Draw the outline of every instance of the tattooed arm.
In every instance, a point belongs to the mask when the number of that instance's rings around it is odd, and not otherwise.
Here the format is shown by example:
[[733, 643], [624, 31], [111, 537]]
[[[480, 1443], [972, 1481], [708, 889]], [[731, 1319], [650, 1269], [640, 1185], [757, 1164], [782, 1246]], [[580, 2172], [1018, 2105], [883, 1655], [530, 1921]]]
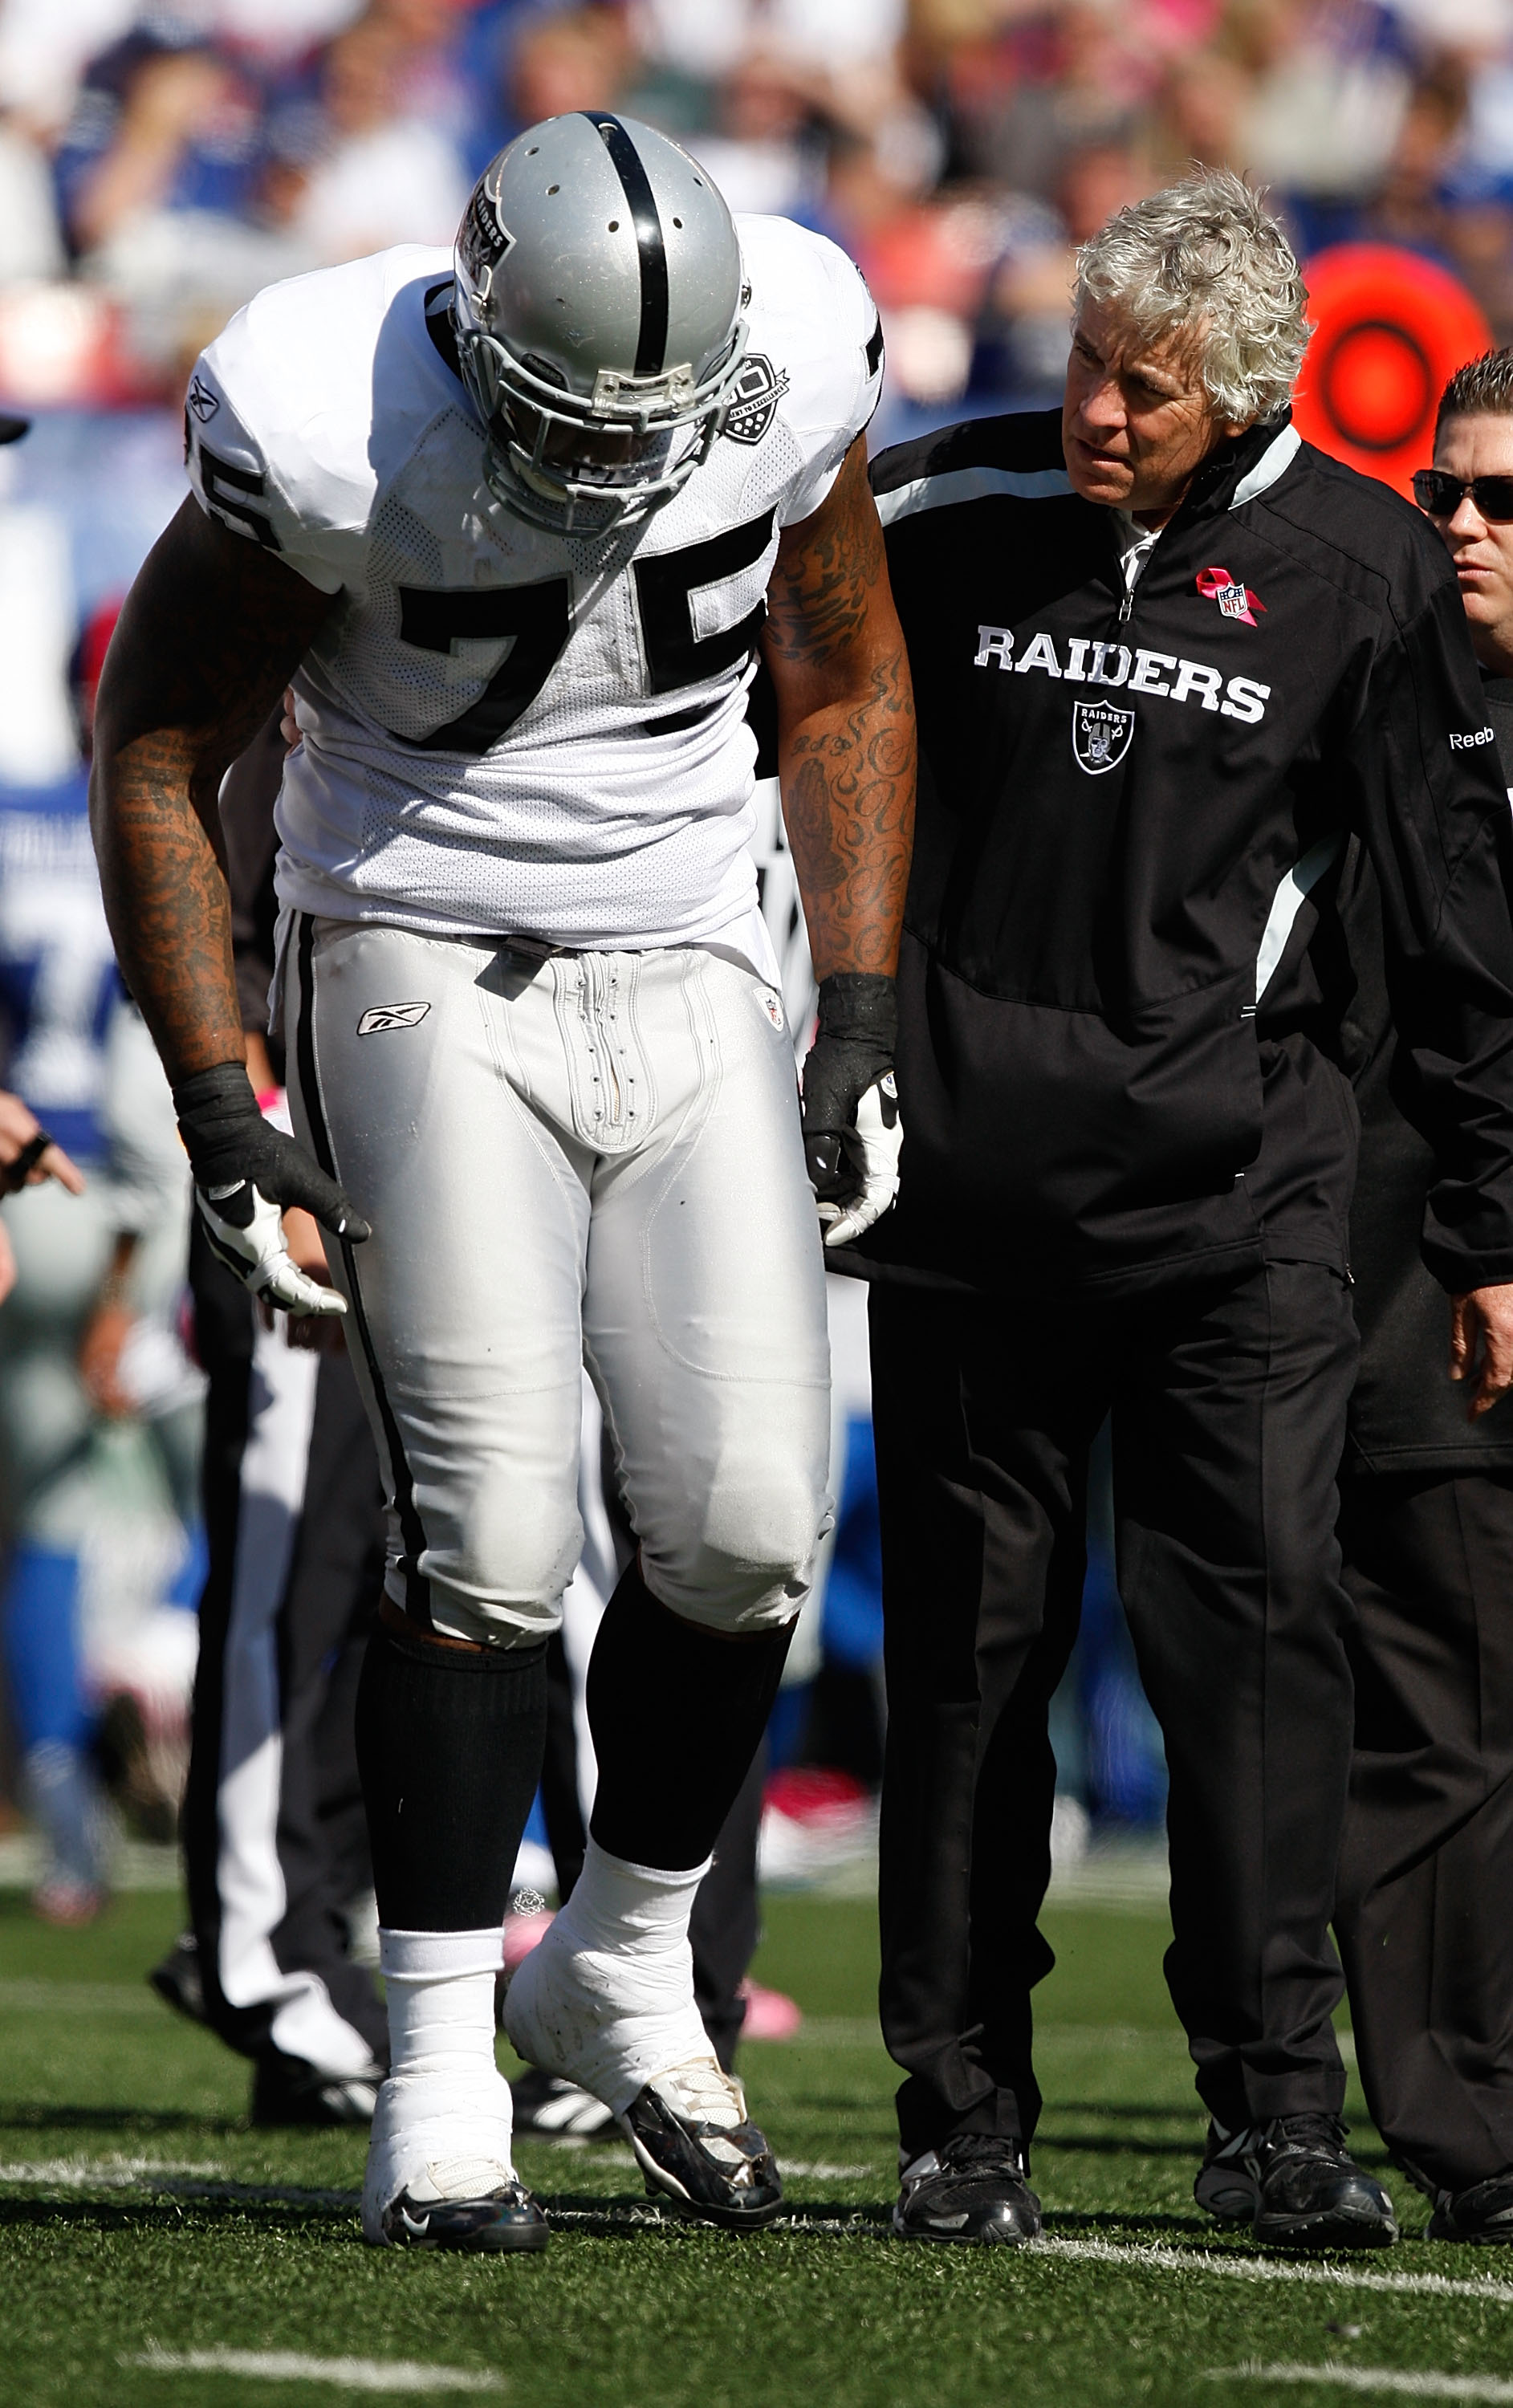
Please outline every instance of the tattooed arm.
[[229, 901], [217, 800], [222, 774], [264, 723], [314, 636], [335, 605], [267, 551], [221, 528], [191, 497], [155, 545], [128, 596], [107, 654], [97, 699], [91, 810], [107, 916], [122, 972], [175, 1084], [217, 1064], [243, 1063], [245, 1052], [232, 959]]
[[912, 688], [904, 640], [891, 594], [881, 529], [867, 481], [864, 441], [857, 437], [825, 502], [809, 519], [784, 532], [769, 589], [764, 653], [778, 694], [779, 767], [785, 818], [805, 908], [816, 975], [895, 972], [909, 862], [914, 811], [915, 737]]
[[345, 1313], [343, 1297], [299, 1268], [286, 1244], [280, 1207], [305, 1207], [332, 1233], [360, 1241], [368, 1227], [342, 1189], [296, 1142], [264, 1120], [249, 1079], [232, 954], [230, 902], [218, 804], [221, 776], [268, 717], [314, 636], [335, 605], [262, 548], [220, 527], [189, 498], [149, 556], [129, 595], [107, 654], [97, 699], [91, 809], [106, 907], [121, 966], [167, 1068], [200, 1215], [214, 1253], [260, 1297], [296, 1315]]
[[806, 1159], [829, 1248], [843, 1245], [871, 1227], [897, 1193], [902, 1137], [893, 1071], [897, 1015], [894, 985], [913, 829], [916, 752], [912, 688], [904, 639], [891, 594], [881, 530], [868, 484], [864, 440], [852, 443], [827, 501], [807, 520], [784, 533], [769, 590], [764, 650], [778, 700], [779, 772], [785, 816], [820, 987], [818, 1028], [802, 1074]]

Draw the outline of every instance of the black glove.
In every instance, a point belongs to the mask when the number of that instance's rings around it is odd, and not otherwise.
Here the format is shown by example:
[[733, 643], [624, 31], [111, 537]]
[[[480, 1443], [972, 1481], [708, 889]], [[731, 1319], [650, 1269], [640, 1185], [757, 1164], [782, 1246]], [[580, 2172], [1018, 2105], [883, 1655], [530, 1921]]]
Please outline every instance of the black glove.
[[359, 1243], [371, 1235], [368, 1225], [335, 1181], [320, 1168], [298, 1142], [268, 1123], [260, 1111], [244, 1066], [224, 1062], [191, 1075], [173, 1089], [178, 1127], [193, 1173], [196, 1203], [215, 1254], [253, 1292], [293, 1314], [346, 1312], [346, 1303], [334, 1289], [322, 1286], [294, 1265], [283, 1239], [281, 1207], [303, 1206], [333, 1235]]
[[819, 1030], [802, 1070], [806, 1165], [830, 1246], [845, 1243], [871, 1226], [891, 1206], [898, 1188], [898, 1157], [903, 1137], [892, 1069], [897, 1021], [894, 979], [880, 974], [835, 972], [819, 985]]

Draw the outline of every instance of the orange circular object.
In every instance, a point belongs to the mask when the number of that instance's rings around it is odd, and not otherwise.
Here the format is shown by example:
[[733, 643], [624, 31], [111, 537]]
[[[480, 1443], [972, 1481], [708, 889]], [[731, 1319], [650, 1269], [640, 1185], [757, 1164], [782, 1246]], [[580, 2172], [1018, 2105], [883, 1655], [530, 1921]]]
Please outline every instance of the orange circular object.
[[1293, 407], [1293, 423], [1307, 441], [1408, 496], [1413, 470], [1430, 465], [1439, 394], [1455, 370], [1493, 345], [1493, 336], [1474, 298], [1449, 272], [1417, 254], [1388, 245], [1335, 246], [1316, 255], [1304, 268], [1314, 328]]

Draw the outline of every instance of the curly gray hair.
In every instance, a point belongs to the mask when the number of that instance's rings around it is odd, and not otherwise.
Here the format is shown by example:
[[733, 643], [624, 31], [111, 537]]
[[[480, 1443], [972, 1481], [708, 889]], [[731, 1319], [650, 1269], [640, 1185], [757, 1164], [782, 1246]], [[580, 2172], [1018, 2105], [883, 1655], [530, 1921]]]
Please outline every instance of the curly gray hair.
[[1186, 323], [1196, 325], [1204, 386], [1220, 417], [1244, 424], [1275, 419], [1289, 403], [1311, 330], [1305, 315], [1307, 298], [1296, 260], [1278, 222], [1242, 178], [1227, 170], [1199, 167], [1178, 183], [1117, 212], [1078, 252], [1076, 302], [1112, 303], [1129, 316], [1145, 339], [1160, 339]]

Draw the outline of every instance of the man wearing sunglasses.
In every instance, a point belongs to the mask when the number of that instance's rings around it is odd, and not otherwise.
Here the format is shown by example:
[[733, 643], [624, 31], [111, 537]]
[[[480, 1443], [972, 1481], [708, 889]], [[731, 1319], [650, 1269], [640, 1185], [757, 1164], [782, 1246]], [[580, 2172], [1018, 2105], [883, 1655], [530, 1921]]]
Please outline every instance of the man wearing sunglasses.
[[[1513, 1624], [1506, 1605], [1513, 1566], [1513, 1407], [1454, 1387], [1444, 1373], [1446, 1302], [1419, 1249], [1435, 1159], [1412, 1119], [1417, 1082], [1396, 1030], [1386, 974], [1380, 891], [1363, 848], [1354, 845], [1342, 876], [1341, 910], [1357, 987], [1346, 1031], [1362, 1126], [1351, 1249], [1362, 1353], [1340, 1491], [1344, 1577], [1358, 1616], [1349, 1642], [1356, 1686], [1355, 1750], [1335, 1925], [1349, 1981], [1361, 2071], [1374, 2117], [1401, 2166], [1434, 2200], [1434, 2237], [1513, 2243], [1513, 1936], [1503, 1905], [1513, 1881]], [[1449, 549], [1481, 677], [1487, 717], [1477, 749], [1513, 783], [1513, 351], [1503, 350], [1461, 368], [1440, 400], [1434, 465], [1414, 476], [1415, 496]]]

